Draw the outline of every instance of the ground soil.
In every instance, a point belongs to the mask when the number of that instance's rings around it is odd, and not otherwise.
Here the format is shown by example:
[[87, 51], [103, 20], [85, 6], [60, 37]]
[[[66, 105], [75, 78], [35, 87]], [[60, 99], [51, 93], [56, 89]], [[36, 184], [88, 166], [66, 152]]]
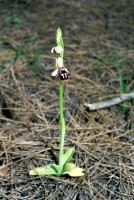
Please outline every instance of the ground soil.
[[[108, 200], [134, 200], [134, 101], [131, 100], [118, 105], [103, 109], [92, 111], [85, 107], [83, 103], [96, 103], [119, 96], [122, 93], [128, 93], [134, 91], [134, 68], [133, 64], [134, 58], [134, 15], [133, 11], [134, 5], [133, 1], [125, 0], [71, 0], [67, 1], [63, 0], [34, 0], [0, 0], [0, 7], [0, 108], [0, 199], [22, 200], [53, 200]], [[76, 150], [72, 160], [74, 162], [85, 170], [85, 176], [77, 178], [72, 178], [68, 176], [59, 177], [49, 176], [29, 176], [29, 170], [34, 167], [56, 162], [59, 150], [60, 121], [59, 120], [59, 79], [50, 76], [54, 68], [55, 55], [50, 55], [51, 48], [55, 46], [55, 34], [57, 27], [61, 27], [65, 46], [65, 65], [69, 72], [69, 80], [64, 83], [64, 109], [66, 128], [65, 149], [74, 146]]]

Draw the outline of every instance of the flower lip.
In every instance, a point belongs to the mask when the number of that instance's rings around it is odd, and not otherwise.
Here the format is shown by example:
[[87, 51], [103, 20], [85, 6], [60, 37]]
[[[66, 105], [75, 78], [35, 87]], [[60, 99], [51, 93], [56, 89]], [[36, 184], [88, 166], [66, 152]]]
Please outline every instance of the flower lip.
[[61, 68], [59, 72], [59, 78], [62, 80], [67, 80], [68, 78], [68, 73], [69, 73], [67, 69], [65, 68]]
[[67, 80], [68, 79], [68, 75], [69, 71], [64, 67], [62, 67], [58, 66], [57, 69], [52, 72], [52, 76], [56, 76], [57, 77], [61, 79], [59, 80]]

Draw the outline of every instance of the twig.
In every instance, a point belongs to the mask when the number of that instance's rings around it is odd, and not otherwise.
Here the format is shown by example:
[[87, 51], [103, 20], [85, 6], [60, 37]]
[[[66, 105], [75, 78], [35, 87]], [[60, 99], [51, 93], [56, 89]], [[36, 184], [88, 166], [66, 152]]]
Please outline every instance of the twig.
[[134, 92], [127, 94], [123, 94], [119, 97], [114, 98], [110, 100], [103, 101], [99, 103], [95, 103], [91, 104], [89, 103], [85, 103], [84, 106], [88, 107], [90, 111], [91, 110], [96, 110], [109, 107], [115, 105], [119, 104], [119, 103], [133, 99], [134, 99]]

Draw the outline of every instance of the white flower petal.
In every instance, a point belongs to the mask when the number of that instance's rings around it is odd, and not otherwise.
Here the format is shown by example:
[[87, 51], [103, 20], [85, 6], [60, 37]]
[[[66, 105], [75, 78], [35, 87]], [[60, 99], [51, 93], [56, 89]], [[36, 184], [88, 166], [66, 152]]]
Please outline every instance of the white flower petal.
[[59, 46], [55, 47], [55, 49], [56, 53], [60, 53], [59, 54], [63, 51], [61, 46]]
[[57, 69], [52, 72], [52, 76], [57, 76], [58, 74], [58, 69]]
[[63, 67], [63, 60], [60, 56], [59, 58], [58, 56], [57, 63], [59, 67]]
[[62, 47], [60, 46], [55, 46], [57, 47], [53, 47], [51, 51], [51, 53], [54, 53], [54, 50], [55, 52], [60, 54], [62, 51]]
[[55, 49], [55, 47], [53, 47], [51, 51], [51, 53], [54, 53]]

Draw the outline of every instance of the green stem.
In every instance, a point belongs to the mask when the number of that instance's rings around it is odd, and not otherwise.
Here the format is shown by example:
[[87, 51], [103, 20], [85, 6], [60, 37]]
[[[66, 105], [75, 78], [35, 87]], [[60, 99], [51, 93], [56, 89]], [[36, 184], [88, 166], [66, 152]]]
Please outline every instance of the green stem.
[[118, 72], [119, 80], [120, 84], [120, 88], [121, 94], [124, 94], [124, 88], [123, 83], [123, 79], [120, 66], [118, 56], [117, 50], [115, 48], [116, 58], [116, 64]]
[[60, 167], [59, 172], [59, 176], [62, 172], [63, 166], [63, 160], [64, 150], [64, 146], [65, 130], [65, 124], [63, 110], [63, 84], [61, 80], [60, 83], [59, 87], [60, 89], [59, 94], [60, 110], [60, 116], [61, 130], [60, 141], [60, 145], [59, 160], [59, 165]]

